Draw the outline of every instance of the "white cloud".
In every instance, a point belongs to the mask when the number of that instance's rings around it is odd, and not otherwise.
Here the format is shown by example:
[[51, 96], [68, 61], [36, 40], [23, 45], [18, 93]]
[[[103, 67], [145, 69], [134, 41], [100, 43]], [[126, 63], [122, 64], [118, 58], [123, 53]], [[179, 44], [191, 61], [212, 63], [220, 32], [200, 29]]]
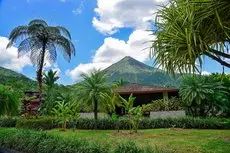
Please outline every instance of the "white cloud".
[[77, 8], [72, 11], [72, 13], [74, 13], [76, 15], [80, 15], [84, 9], [84, 0], [81, 0], [79, 6]]
[[10, 69], [20, 72], [22, 71], [23, 67], [27, 66], [28, 65], [32, 65], [28, 56], [23, 56], [19, 58], [18, 59], [18, 55], [17, 48], [15, 47], [8, 48], [6, 51], [6, 47], [9, 41], [8, 38], [4, 37], [0, 37], [0, 66]]
[[202, 70], [201, 75], [210, 75], [211, 73], [207, 71], [203, 71]]
[[60, 68], [56, 67], [58, 68], [54, 68], [51, 70], [56, 71], [57, 71], [56, 75], [60, 77], [61, 76], [61, 72]]
[[84, 63], [79, 64], [75, 69], [69, 70], [66, 71], [66, 75], [70, 76], [75, 81], [80, 79], [79, 77], [82, 72], [87, 73], [90, 69], [94, 68], [99, 69], [103, 69], [120, 60], [126, 56], [130, 56], [142, 62], [148, 60], [149, 56], [149, 51], [148, 49], [144, 50], [145, 48], [149, 47], [149, 43], [144, 43], [150, 40], [155, 39], [155, 37], [151, 35], [150, 37], [150, 33], [146, 31], [140, 30], [135, 30], [129, 37], [128, 41], [126, 43], [125, 41], [110, 37], [104, 39], [104, 43], [97, 49], [92, 59], [91, 63], [82, 64]]
[[153, 13], [156, 12], [157, 8], [159, 8], [159, 5], [166, 4], [167, 0], [97, 0], [97, 8], [94, 10], [96, 14], [95, 18], [94, 16], [92, 22], [93, 25], [99, 32], [107, 34], [112, 34], [116, 32], [119, 28], [130, 27], [136, 29], [147, 29], [150, 25], [151, 20], [154, 19]]
[[96, 69], [103, 69], [111, 65], [111, 63], [92, 63], [82, 64], [82, 63], [78, 65], [78, 66], [71, 70], [67, 70], [66, 73], [66, 75], [71, 77], [71, 79], [75, 81], [79, 81], [81, 79], [80, 76], [83, 73], [87, 73], [91, 71], [89, 70]]

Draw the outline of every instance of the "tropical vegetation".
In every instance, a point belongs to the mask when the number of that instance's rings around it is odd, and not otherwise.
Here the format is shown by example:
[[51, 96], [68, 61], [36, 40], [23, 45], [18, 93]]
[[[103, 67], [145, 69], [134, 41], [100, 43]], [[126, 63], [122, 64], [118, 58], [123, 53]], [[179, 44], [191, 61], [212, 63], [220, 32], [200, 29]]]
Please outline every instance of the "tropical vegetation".
[[93, 69], [89, 74], [86, 74], [84, 73], [81, 75], [84, 80], [77, 85], [76, 90], [76, 101], [80, 102], [79, 103], [88, 105], [93, 107], [94, 117], [97, 121], [98, 117], [98, 111], [99, 106], [103, 106], [103, 103], [106, 101], [105, 97], [105, 93], [106, 94], [110, 95], [112, 92], [112, 87], [107, 81], [104, 72]]
[[3, 115], [10, 115], [8, 116], [17, 115], [19, 112], [19, 106], [18, 108], [19, 101], [18, 97], [19, 97], [16, 92], [15, 92], [11, 89], [9, 89], [11, 88], [0, 84], [0, 116]]
[[171, 73], [179, 72], [181, 73], [202, 71], [203, 57], [206, 56], [221, 64], [223, 66], [230, 68], [230, 63], [226, 61], [230, 58], [228, 47], [229, 45], [230, 26], [229, 21], [230, 17], [229, 12], [230, 8], [230, 4], [228, 0], [181, 0], [174, 0], [170, 2], [170, 5], [164, 7], [157, 12], [155, 23], [157, 28], [153, 32], [154, 35], [156, 35], [156, 39], [152, 41], [152, 56], [155, 60], [155, 64]]
[[[230, 3], [226, 0], [174, 0], [157, 12], [156, 19], [156, 28], [153, 32], [157, 39], [152, 41], [151, 50], [156, 65], [163, 70], [153, 68], [135, 60], [130, 57], [125, 57], [120, 61], [103, 70], [93, 69], [87, 73], [82, 73], [80, 81], [74, 85], [66, 86], [57, 83], [59, 76], [57, 71], [49, 70], [44, 73], [46, 64], [55, 63], [57, 58], [57, 54], [59, 50], [68, 61], [75, 55], [75, 48], [71, 40], [71, 35], [65, 27], [48, 25], [44, 20], [32, 20], [26, 25], [19, 26], [13, 29], [9, 37], [7, 48], [17, 44], [19, 57], [23, 55], [28, 55], [32, 63], [37, 69], [37, 82], [15, 72], [0, 67], [0, 146], [24, 152], [88, 152], [141, 153], [156, 152], [160, 153], [167, 152], [229, 152], [230, 145], [229, 140], [230, 118], [230, 75], [224, 73], [220, 74], [201, 75], [203, 60], [205, 55], [224, 66], [230, 68], [228, 46], [229, 48], [230, 22]], [[173, 97], [168, 93], [163, 93], [162, 98], [145, 104], [137, 105], [136, 101], [139, 97], [135, 97], [137, 93], [131, 94], [127, 97], [120, 95], [117, 91], [120, 87], [130, 83], [136, 83], [160, 85], [165, 88], [172, 87], [179, 87], [179, 96]], [[152, 111], [179, 111], [185, 111], [186, 116], [182, 117], [158, 118], [144, 116]], [[20, 114], [20, 105], [23, 100], [28, 102], [28, 106], [36, 105], [40, 101], [36, 116]], [[39, 89], [39, 97], [23, 97], [23, 91], [28, 90], [35, 90]], [[85, 118], [81, 115], [87, 112], [93, 112], [93, 118]], [[156, 144], [168, 150], [159, 149], [151, 144]], [[103, 118], [98, 116], [101, 112], [107, 115]], [[194, 129], [216, 129], [212, 130], [189, 130]], [[136, 142], [124, 142], [123, 140], [131, 141], [132, 138]], [[63, 132], [55, 129], [61, 127]], [[33, 111], [33, 107], [25, 108]], [[88, 138], [93, 133], [95, 137]], [[168, 129], [155, 129], [157, 128], [170, 128]], [[170, 98], [165, 99], [165, 94]], [[150, 147], [146, 144], [149, 140]], [[115, 132], [106, 130], [117, 130]], [[121, 114], [116, 113], [121, 110]], [[186, 144], [182, 143], [186, 139]]]

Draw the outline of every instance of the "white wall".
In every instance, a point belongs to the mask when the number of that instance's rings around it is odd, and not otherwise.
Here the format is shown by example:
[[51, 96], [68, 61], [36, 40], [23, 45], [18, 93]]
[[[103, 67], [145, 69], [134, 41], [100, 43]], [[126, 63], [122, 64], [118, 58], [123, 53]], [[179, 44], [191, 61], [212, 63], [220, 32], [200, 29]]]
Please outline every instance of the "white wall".
[[183, 110], [179, 110], [181, 111], [162, 111], [154, 112], [150, 112], [150, 118], [168, 118], [171, 117], [169, 118], [174, 117], [185, 117], [186, 115], [185, 116], [185, 111]]

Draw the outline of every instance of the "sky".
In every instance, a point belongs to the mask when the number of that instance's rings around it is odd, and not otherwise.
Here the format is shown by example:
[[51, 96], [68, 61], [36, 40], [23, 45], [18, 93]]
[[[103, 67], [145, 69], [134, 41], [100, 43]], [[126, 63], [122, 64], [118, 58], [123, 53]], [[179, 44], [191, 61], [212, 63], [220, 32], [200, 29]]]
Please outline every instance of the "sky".
[[[167, 4], [167, 0], [0, 0], [0, 57], [0, 66], [22, 73], [30, 78], [35, 79], [36, 75], [36, 68], [31, 64], [30, 59], [26, 56], [18, 58], [17, 49], [17, 45], [6, 50], [9, 35], [12, 29], [20, 25], [27, 25], [30, 20], [37, 19], [41, 19], [46, 21], [49, 25], [56, 26], [60, 25], [66, 27], [70, 32], [72, 37], [72, 41], [76, 49], [76, 54], [69, 63], [63, 58], [61, 53], [58, 53], [57, 62], [52, 65], [46, 61], [44, 72], [50, 69], [57, 70], [60, 77], [58, 83], [63, 84], [73, 84], [81, 79], [79, 75], [83, 72], [88, 72], [91, 68], [103, 69], [118, 61], [126, 56], [130, 56], [149, 65], [153, 65], [154, 60], [149, 58], [149, 50], [146, 49], [150, 44], [146, 42], [157, 38], [146, 30], [153, 29], [154, 12], [162, 5]], [[215, 62], [205, 57], [203, 68], [203, 73], [206, 74], [213, 72], [222, 72], [222, 66]], [[230, 73], [230, 69], [225, 68], [225, 72]]]

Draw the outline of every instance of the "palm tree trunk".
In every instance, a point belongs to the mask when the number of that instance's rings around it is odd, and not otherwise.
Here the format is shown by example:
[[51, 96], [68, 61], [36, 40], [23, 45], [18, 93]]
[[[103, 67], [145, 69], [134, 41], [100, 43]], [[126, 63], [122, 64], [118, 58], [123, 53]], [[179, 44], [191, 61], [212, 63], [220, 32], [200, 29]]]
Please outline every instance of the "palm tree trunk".
[[96, 121], [98, 118], [98, 102], [96, 98], [94, 100], [94, 117]]
[[42, 49], [41, 58], [39, 62], [37, 73], [37, 79], [39, 87], [39, 100], [41, 103], [42, 99], [42, 75], [44, 63], [45, 53], [46, 44], [45, 42]]

